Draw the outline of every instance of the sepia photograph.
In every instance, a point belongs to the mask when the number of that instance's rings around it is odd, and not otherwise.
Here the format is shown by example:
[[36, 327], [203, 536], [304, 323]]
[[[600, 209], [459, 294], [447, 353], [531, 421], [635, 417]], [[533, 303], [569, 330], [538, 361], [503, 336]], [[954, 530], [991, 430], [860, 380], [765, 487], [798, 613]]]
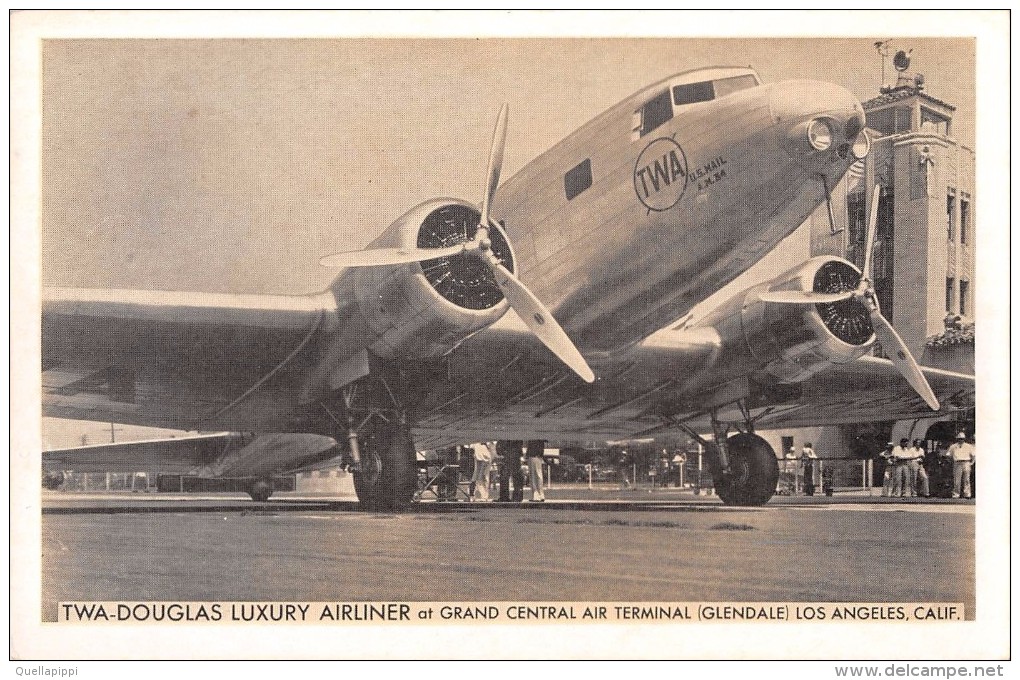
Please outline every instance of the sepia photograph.
[[[24, 413], [29, 432], [12, 433], [12, 659], [568, 658], [697, 659], [1005, 659], [1010, 648], [1000, 629], [982, 640], [953, 633], [1004, 625], [1009, 491], [1005, 408], [987, 390], [1003, 383], [1008, 314], [1001, 306], [1009, 171], [985, 102], [1006, 105], [1005, 12], [780, 12], [797, 33], [764, 36], [754, 13], [640, 12], [613, 31], [627, 13], [51, 12], [12, 14], [12, 234], [12, 392], [12, 425]], [[466, 634], [487, 637], [481, 647], [428, 644]], [[821, 641], [807, 649], [789, 640], [800, 629]], [[146, 631], [184, 643], [153, 648]], [[760, 640], [735, 648], [728, 630]], [[732, 31], [703, 33], [741, 14]], [[548, 19], [548, 31], [521, 29]]]

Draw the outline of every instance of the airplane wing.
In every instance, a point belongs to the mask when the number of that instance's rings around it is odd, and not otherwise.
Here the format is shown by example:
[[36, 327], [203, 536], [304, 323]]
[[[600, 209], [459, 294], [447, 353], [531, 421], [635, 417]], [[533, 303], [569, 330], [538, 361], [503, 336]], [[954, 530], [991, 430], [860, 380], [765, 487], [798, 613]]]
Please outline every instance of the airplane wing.
[[763, 428], [781, 428], [833, 425], [932, 417], [974, 407], [975, 376], [923, 366], [921, 369], [943, 407], [937, 412], [932, 411], [903, 380], [891, 361], [870, 356], [860, 358], [849, 364], [836, 366], [804, 383], [797, 403], [774, 403], [772, 412], [762, 417], [757, 423]]
[[[299, 370], [325, 320], [335, 318], [336, 306], [332, 296], [253, 296], [179, 292], [47, 288], [44, 292], [42, 311], [42, 353], [44, 416], [106, 421], [188, 430], [226, 429], [272, 431], [274, 423], [286, 410], [283, 405], [294, 402], [294, 381], [286, 381], [281, 374]], [[241, 423], [231, 427], [231, 415]]]
[[745, 405], [758, 430], [943, 416], [974, 407], [974, 376], [930, 367], [921, 369], [941, 403], [939, 411], [932, 411], [903, 378], [891, 361], [868, 356], [830, 367], [801, 382], [782, 383], [753, 372], [732, 374], [726, 380], [712, 380], [726, 359], [711, 329], [663, 330], [602, 366], [592, 357], [598, 380], [591, 387], [582, 383], [541, 347], [520, 323], [509, 314], [503, 320], [469, 339], [449, 357], [448, 383], [436, 389], [416, 423], [415, 438], [420, 448], [436, 448], [454, 443], [495, 437], [511, 439], [539, 438], [562, 442], [592, 442], [680, 434], [680, 424], [702, 433], [710, 432], [710, 412], [714, 409], [721, 422], [743, 423], [745, 418], [738, 404]]
[[[409, 362], [403, 369], [424, 367], [411, 404], [415, 440], [419, 450], [495, 438], [561, 441], [607, 441], [678, 431], [678, 423], [707, 432], [710, 408], [723, 420], [742, 422], [737, 399], [749, 407], [758, 428], [840, 424], [937, 415], [921, 401], [889, 361], [868, 357], [831, 367], [802, 382], [788, 383], [765, 380], [751, 372], [716, 378], [726, 361], [712, 328], [667, 329], [612, 357], [589, 356], [599, 378], [590, 386], [561, 363], [511, 311], [498, 322], [470, 337], [440, 362]], [[301, 393], [324, 362], [319, 351], [332, 298], [210, 295], [124, 291], [48, 291], [43, 314], [44, 415], [177, 428], [269, 432], [323, 432], [322, 427], [311, 427]], [[974, 376], [925, 367], [923, 371], [942, 404], [941, 414], [973, 407]], [[281, 460], [289, 458], [283, 446], [271, 455]]]

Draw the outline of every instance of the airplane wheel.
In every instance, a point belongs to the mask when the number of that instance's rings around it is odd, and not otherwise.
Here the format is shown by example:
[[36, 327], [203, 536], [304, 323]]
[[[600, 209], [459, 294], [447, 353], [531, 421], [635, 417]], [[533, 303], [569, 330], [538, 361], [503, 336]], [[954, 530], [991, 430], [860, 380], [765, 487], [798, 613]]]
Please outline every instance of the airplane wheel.
[[254, 501], [259, 502], [266, 502], [271, 496], [273, 491], [272, 484], [267, 480], [256, 480], [249, 489], [249, 494]]
[[731, 436], [727, 441], [730, 465], [730, 475], [714, 474], [716, 492], [726, 505], [759, 506], [764, 504], [775, 494], [779, 476], [778, 460], [772, 447], [761, 437], [753, 434], [744, 433]]
[[398, 425], [387, 441], [385, 436], [373, 436], [361, 441], [361, 469], [353, 474], [354, 487], [361, 505], [369, 510], [400, 510], [409, 506], [417, 489], [417, 472], [414, 446], [407, 425]]

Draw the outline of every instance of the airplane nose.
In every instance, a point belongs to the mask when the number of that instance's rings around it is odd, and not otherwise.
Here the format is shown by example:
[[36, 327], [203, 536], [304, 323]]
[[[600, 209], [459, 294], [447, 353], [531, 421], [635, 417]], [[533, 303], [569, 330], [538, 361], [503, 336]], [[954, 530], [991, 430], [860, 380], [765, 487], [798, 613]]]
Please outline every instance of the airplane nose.
[[836, 117], [845, 124], [854, 118], [859, 126], [853, 136], [863, 127], [864, 110], [854, 95], [843, 87], [825, 82], [806, 80], [780, 82], [774, 85], [770, 97], [770, 110], [775, 122], [801, 122], [804, 118], [825, 115]]
[[845, 88], [826, 82], [806, 80], [778, 82], [772, 88], [769, 102], [771, 114], [775, 123], [786, 126], [791, 140], [805, 141], [797, 147], [803, 152], [824, 151], [834, 145], [853, 144], [865, 126], [865, 117], [863, 108], [855, 96]]

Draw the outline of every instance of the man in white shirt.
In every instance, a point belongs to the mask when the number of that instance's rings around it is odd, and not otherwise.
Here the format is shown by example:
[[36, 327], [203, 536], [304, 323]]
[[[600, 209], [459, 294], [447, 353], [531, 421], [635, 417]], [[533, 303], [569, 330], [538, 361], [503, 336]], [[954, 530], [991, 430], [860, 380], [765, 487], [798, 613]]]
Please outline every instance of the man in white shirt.
[[474, 456], [474, 473], [471, 481], [473, 488], [471, 500], [475, 501], [486, 502], [491, 500], [489, 491], [491, 470], [494, 457], [495, 442], [473, 444]]
[[975, 459], [974, 447], [966, 441], [965, 433], [960, 432], [957, 436], [954, 444], [948, 448], [948, 456], [953, 462], [953, 487], [952, 494], [953, 498], [971, 498], [971, 485], [970, 481], [971, 469]]
[[892, 451], [894, 447], [894, 443], [890, 441], [887, 444], [885, 449], [878, 454], [878, 457], [882, 459], [884, 463], [883, 486], [882, 496], [887, 497], [892, 496], [893, 480], [893, 473], [895, 466], [892, 456]]
[[914, 496], [917, 492], [911, 487], [909, 475], [909, 462], [916, 456], [908, 438], [902, 438], [899, 445], [893, 448], [891, 453], [893, 478], [891, 496], [896, 497], [903, 497]]
[[545, 502], [543, 473], [545, 442], [542, 440], [531, 440], [527, 442], [526, 451], [526, 455], [528, 462], [532, 492], [532, 502]]

